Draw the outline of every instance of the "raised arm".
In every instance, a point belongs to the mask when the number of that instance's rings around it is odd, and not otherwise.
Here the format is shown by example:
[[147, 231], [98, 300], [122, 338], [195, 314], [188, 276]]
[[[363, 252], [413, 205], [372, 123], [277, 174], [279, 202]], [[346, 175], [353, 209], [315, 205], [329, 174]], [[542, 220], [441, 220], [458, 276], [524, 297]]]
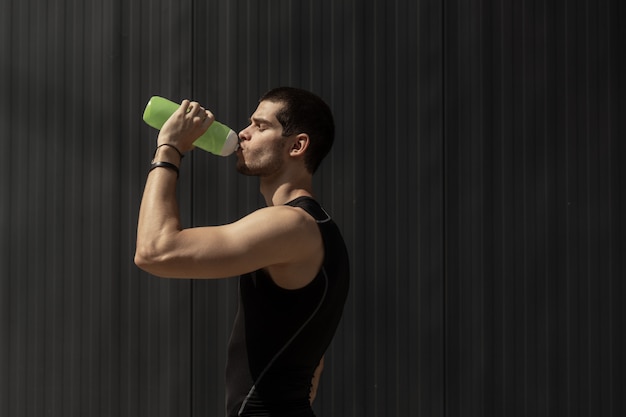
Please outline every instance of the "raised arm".
[[[153, 198], [148, 194], [142, 203], [135, 261], [138, 266], [154, 275], [175, 278], [217, 278], [230, 277], [274, 265], [293, 263], [313, 250], [310, 235], [312, 231], [305, 217], [296, 208], [284, 206], [271, 207], [258, 210], [234, 223], [218, 226], [181, 229], [172, 204], [169, 198]], [[151, 212], [169, 212], [171, 217], [158, 221], [151, 221]]]
[[[268, 268], [279, 285], [281, 276], [312, 278], [317, 273], [323, 254], [320, 232], [313, 218], [301, 209], [283, 205], [273, 206], [256, 211], [234, 223], [217, 226], [182, 229], [180, 220], [178, 203], [176, 199], [177, 167], [181, 162], [180, 152], [185, 152], [193, 148], [192, 142], [211, 125], [205, 120], [212, 117], [197, 104], [184, 101], [181, 106], [164, 125], [159, 135], [158, 145], [168, 144], [157, 148], [154, 162], [165, 162], [166, 166], [153, 169], [148, 175], [139, 213], [135, 262], [139, 267], [154, 275], [175, 278], [218, 278], [231, 277], [263, 268]], [[284, 286], [296, 288], [303, 283], [286, 282]]]

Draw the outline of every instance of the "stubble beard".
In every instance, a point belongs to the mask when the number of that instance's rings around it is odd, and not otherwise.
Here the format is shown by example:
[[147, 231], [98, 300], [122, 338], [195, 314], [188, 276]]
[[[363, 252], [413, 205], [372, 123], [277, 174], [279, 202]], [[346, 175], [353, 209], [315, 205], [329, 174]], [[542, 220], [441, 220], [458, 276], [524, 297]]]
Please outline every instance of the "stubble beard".
[[236, 169], [240, 173], [247, 176], [267, 177], [273, 175], [280, 170], [283, 165], [283, 161], [280, 157], [282, 151], [284, 147], [285, 142], [278, 142], [274, 144], [272, 149], [267, 152], [257, 152], [248, 155], [248, 163], [243, 155], [237, 161]]

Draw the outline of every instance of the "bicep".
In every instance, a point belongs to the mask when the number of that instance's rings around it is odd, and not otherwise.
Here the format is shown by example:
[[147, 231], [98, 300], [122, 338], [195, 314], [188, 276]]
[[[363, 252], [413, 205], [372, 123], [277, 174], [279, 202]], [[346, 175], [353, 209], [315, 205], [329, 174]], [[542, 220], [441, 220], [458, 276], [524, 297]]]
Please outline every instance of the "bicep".
[[233, 223], [219, 226], [191, 228], [180, 231], [171, 237], [159, 270], [155, 275], [182, 278], [221, 278], [239, 275], [265, 267], [289, 261], [290, 255], [288, 248], [296, 244], [301, 235], [298, 229], [298, 221], [285, 211], [261, 209]]

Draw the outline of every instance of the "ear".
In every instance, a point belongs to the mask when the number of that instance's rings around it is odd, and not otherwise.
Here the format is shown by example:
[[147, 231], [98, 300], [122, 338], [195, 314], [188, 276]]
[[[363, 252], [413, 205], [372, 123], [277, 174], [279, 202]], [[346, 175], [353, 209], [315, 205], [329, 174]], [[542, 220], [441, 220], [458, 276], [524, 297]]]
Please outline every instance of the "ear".
[[295, 157], [304, 155], [304, 154], [310, 143], [310, 139], [308, 134], [303, 133], [296, 136], [290, 150], [290, 155]]

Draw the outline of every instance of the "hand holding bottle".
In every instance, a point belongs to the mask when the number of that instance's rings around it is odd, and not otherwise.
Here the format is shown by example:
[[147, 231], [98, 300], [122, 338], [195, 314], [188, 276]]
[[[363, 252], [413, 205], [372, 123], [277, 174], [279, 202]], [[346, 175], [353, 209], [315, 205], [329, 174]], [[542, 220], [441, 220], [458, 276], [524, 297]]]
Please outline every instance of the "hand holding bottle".
[[206, 132], [209, 127], [214, 121], [214, 116], [208, 111], [207, 111], [196, 102], [192, 102], [188, 100], [183, 100], [180, 106], [167, 120], [161, 128], [156, 145], [169, 144], [177, 148], [180, 152], [185, 153], [193, 149], [193, 144], [200, 136]]
[[[212, 113], [204, 109], [197, 103], [186, 100], [180, 105], [164, 98], [155, 95], [149, 101], [144, 112], [143, 119], [149, 125], [157, 129], [162, 129], [160, 139], [175, 142], [170, 144], [177, 146], [183, 152], [193, 149], [194, 146], [220, 156], [227, 156], [233, 153], [238, 147], [238, 136], [232, 129], [214, 120]], [[166, 140], [163, 136], [167, 136]]]

